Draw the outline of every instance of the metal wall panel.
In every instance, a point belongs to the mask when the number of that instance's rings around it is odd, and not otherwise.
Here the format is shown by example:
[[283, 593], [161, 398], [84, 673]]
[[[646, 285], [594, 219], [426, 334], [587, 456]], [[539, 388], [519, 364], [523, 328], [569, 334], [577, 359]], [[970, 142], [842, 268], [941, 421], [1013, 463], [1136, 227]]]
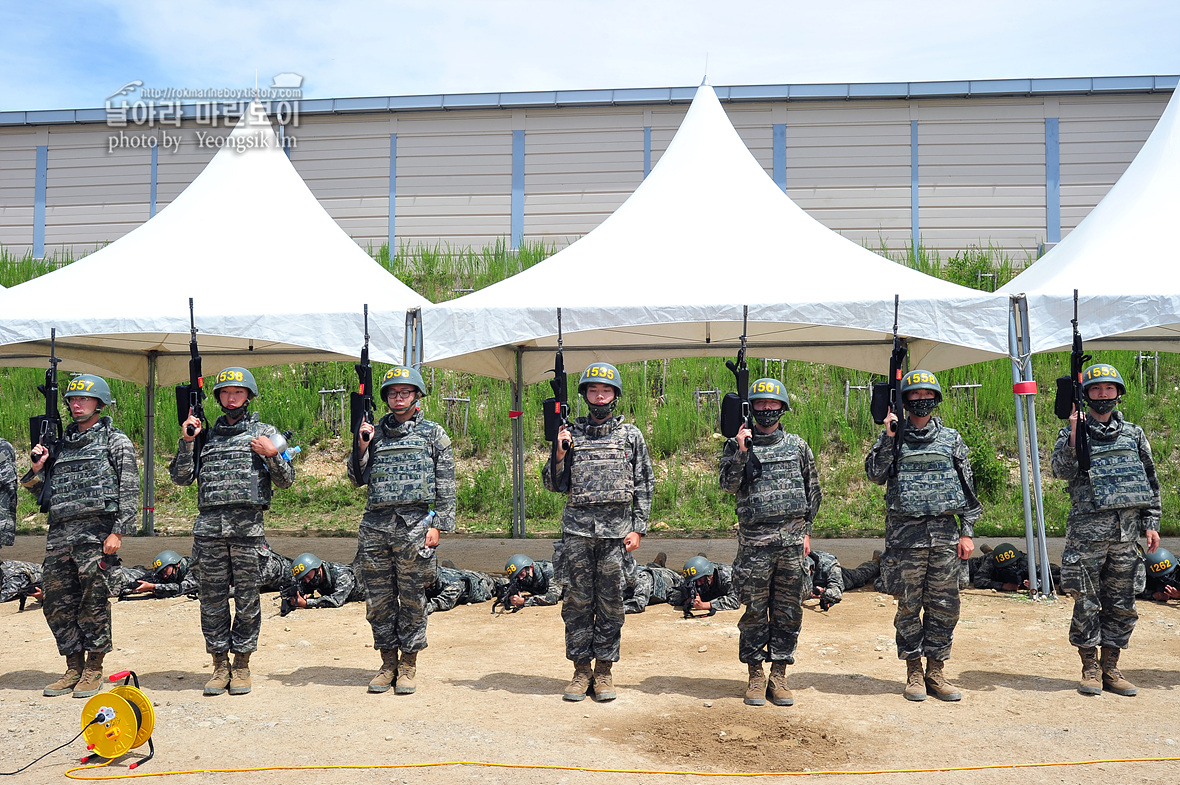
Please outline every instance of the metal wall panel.
[[29, 128], [0, 128], [0, 245], [10, 253], [19, 257], [32, 250], [36, 173], [37, 131]]

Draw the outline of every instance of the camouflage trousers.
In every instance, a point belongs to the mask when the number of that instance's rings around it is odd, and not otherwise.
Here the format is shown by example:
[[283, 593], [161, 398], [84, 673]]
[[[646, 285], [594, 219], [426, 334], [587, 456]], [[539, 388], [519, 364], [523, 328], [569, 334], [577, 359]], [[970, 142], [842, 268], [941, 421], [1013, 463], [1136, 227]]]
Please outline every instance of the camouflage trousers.
[[1072, 540], [1067, 538], [1063, 553], [1061, 580], [1063, 591], [1074, 598], [1074, 606], [1069, 638], [1071, 645], [1084, 648], [1102, 646], [1126, 648], [1138, 617], [1135, 602], [1135, 577], [1141, 559], [1133, 542]]
[[760, 663], [767, 660], [794, 664], [797, 643], [802, 621], [802, 602], [804, 598], [805, 571], [803, 545], [750, 546], [740, 544], [734, 564], [734, 580], [739, 588], [740, 601], [747, 607], [739, 621], [739, 660], [744, 663]]
[[880, 573], [880, 567], [878, 563], [871, 561], [864, 563], [852, 569], [840, 567], [845, 591], [857, 589], [863, 587], [876, 579]]
[[358, 533], [357, 564], [366, 593], [366, 617], [372, 628], [375, 648], [381, 650], [399, 649], [406, 653], [414, 653], [427, 648], [427, 617], [425, 587], [432, 579], [433, 566], [430, 558], [423, 556], [420, 550], [420, 539], [407, 539], [397, 532], [361, 526]]
[[568, 571], [569, 584], [562, 603], [562, 617], [565, 623], [566, 657], [576, 663], [594, 659], [611, 662], [620, 660], [621, 629], [625, 620], [624, 599], [625, 585], [623, 540], [619, 538], [591, 538], [565, 533], [562, 540]]
[[[192, 552], [193, 563], [201, 565], [198, 571], [201, 624], [208, 653], [250, 653], [257, 649], [262, 617], [259, 589], [261, 550], [264, 537], [199, 537], [195, 537]], [[231, 584], [234, 607], [232, 622], [230, 610]]]
[[898, 608], [894, 620], [898, 658], [906, 660], [923, 656], [941, 661], [949, 659], [954, 630], [960, 615], [959, 579], [961, 568], [956, 545], [948, 544], [922, 548], [889, 548], [883, 556], [880, 569], [886, 591], [898, 599]]
[[675, 605], [683, 605], [683, 594], [681, 587], [683, 580], [682, 576], [673, 570], [652, 565], [648, 565], [653, 578], [653, 588], [651, 596], [651, 602], [662, 603], [666, 602]]
[[47, 552], [43, 565], [44, 612], [60, 654], [66, 656], [83, 651], [104, 653], [112, 651], [112, 628], [109, 598], [118, 594], [117, 578], [120, 563], [117, 555], [104, 555], [100, 543], [81, 543]]

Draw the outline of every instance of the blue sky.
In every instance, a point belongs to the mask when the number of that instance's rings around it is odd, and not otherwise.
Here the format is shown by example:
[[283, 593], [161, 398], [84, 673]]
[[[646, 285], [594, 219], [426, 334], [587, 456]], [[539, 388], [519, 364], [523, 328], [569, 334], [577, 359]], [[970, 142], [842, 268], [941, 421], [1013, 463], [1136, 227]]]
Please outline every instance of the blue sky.
[[150, 87], [249, 87], [283, 71], [302, 74], [305, 97], [695, 85], [702, 79], [707, 56], [709, 81], [718, 84], [896, 81], [1180, 73], [1180, 3], [1176, 1], [994, 0], [983, 2], [881, 0], [746, 2], [607, 0], [430, 0], [388, 3], [305, 0], [165, 3], [142, 0], [51, 0], [35, 3], [0, 3], [0, 26], [6, 42], [0, 50], [0, 110], [100, 107], [116, 89], [137, 78]]

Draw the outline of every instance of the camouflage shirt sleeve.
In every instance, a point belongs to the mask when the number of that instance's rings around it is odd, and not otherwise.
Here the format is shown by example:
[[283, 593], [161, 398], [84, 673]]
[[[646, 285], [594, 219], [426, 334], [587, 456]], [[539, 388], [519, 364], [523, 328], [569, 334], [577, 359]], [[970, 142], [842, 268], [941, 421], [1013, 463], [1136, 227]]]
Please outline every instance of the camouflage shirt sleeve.
[[1141, 460], [1152, 491], [1152, 501], [1150, 506], [1141, 509], [1141, 531], [1159, 531], [1162, 512], [1160, 488], [1156, 473], [1151, 445], [1144, 431], [1136, 426], [1136, 438], [1140, 460]]
[[525, 607], [540, 606], [552, 606], [561, 601], [565, 587], [563, 571], [556, 565], [552, 565], [548, 568], [553, 571], [548, 577], [548, 585], [545, 594], [533, 594], [525, 600]]
[[[285, 460], [279, 455], [263, 457], [263, 462], [270, 475], [271, 481], [274, 486], [283, 489], [290, 488], [295, 478], [295, 469], [292, 463]], [[268, 424], [263, 424], [262, 434], [272, 441], [279, 433], [275, 427]]]
[[339, 608], [347, 602], [355, 587], [356, 581], [354, 573], [346, 568], [337, 572], [335, 576], [335, 590], [329, 594], [307, 599], [307, 608]]
[[806, 491], [809, 509], [807, 517], [808, 527], [805, 534], [811, 534], [811, 526], [819, 510], [822, 500], [822, 491], [820, 485], [817, 465], [812, 450], [805, 440], [800, 437], [796, 437], [799, 443], [800, 467]]
[[455, 465], [451, 441], [442, 426], [434, 424], [435, 431], [431, 439], [433, 460], [435, 469], [435, 500], [433, 508], [436, 514], [434, 526], [442, 532], [453, 532], [456, 528], [456, 494]]
[[0, 546], [10, 546], [14, 544], [16, 520], [17, 500], [17, 478], [15, 460], [15, 451], [7, 441], [0, 439]]
[[732, 567], [728, 565], [718, 565], [717, 571], [720, 578], [720, 583], [723, 593], [716, 598], [709, 601], [711, 608], [718, 611], [739, 609], [741, 605], [737, 589], [732, 577]]
[[463, 584], [459, 581], [443, 582], [441, 591], [435, 596], [430, 598], [427, 603], [426, 614], [449, 611], [455, 607], [463, 593]]
[[544, 487], [551, 492], [564, 493], [568, 494], [569, 488], [559, 489], [556, 484], [554, 477], [560, 478], [564, 473], [568, 455], [561, 461], [556, 463], [556, 472], [554, 472], [553, 461], [547, 458], [543, 463], [542, 472], [542, 478]]
[[189, 443], [180, 438], [177, 451], [169, 465], [169, 476], [175, 484], [183, 486], [189, 485], [195, 480], [194, 465], [194, 450], [195, 440]]
[[883, 430], [871, 448], [865, 460], [865, 467], [867, 478], [872, 482], [879, 485], [884, 485], [888, 480], [889, 470], [892, 464], [893, 456], [894, 437]]
[[974, 524], [982, 517], [983, 509], [975, 494], [973, 476], [969, 458], [969, 449], [960, 435], [956, 435], [956, 440], [953, 452], [953, 462], [963, 487], [968, 504], [968, 509], [960, 515], [960, 537], [974, 537]]
[[651, 574], [648, 570], [641, 568], [636, 565], [633, 571], [628, 573], [627, 585], [625, 594], [630, 594], [624, 598], [624, 607], [625, 613], [638, 613], [643, 612], [649, 603], [654, 586], [654, 582]]
[[820, 567], [826, 574], [826, 580], [822, 587], [823, 593], [833, 604], [841, 601], [845, 586], [841, 568], [836, 558], [830, 554], [825, 554], [820, 557], [824, 564]]
[[999, 591], [1003, 589], [1003, 582], [999, 581], [994, 578], [996, 565], [995, 560], [988, 555], [983, 557], [980, 562], [976, 573], [972, 582], [975, 589], [990, 589]]
[[184, 595], [196, 596], [200, 588], [195, 570], [190, 569], [183, 580], [178, 583], [156, 583], [153, 595], [157, 598], [166, 598]]
[[1051, 469], [1054, 477], [1068, 481], [1074, 479], [1078, 472], [1077, 456], [1075, 448], [1069, 444], [1070, 434], [1070, 427], [1064, 427], [1059, 430], [1058, 438], [1051, 456]]
[[113, 534], [127, 535], [135, 532], [137, 519], [141, 512], [140, 491], [140, 479], [135, 448], [129, 438], [123, 433], [116, 431], [111, 434], [108, 449], [118, 484], [117, 508], [116, 519], [111, 530]]
[[633, 452], [633, 477], [634, 483], [632, 513], [632, 531], [644, 535], [647, 531], [654, 488], [654, 474], [650, 457], [642, 432], [636, 426], [631, 426], [629, 438]]
[[739, 451], [736, 439], [728, 439], [725, 443], [720, 461], [720, 487], [722, 491], [732, 494], [738, 494], [744, 475], [745, 466], [748, 460], [749, 451]]

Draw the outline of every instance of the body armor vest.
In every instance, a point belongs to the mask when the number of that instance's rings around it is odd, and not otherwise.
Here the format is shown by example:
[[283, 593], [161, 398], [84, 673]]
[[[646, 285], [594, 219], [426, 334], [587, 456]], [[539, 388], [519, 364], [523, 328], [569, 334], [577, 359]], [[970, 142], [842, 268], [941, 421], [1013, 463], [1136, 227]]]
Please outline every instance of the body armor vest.
[[401, 504], [432, 503], [435, 499], [435, 485], [434, 466], [430, 451], [430, 445], [421, 427], [427, 423], [424, 419], [419, 425], [401, 438], [393, 439], [384, 435], [370, 446], [370, 455], [368, 508], [376, 510]]
[[56, 522], [105, 513], [110, 505], [113, 510], [117, 501], [117, 482], [108, 451], [110, 425], [100, 425], [80, 434], [66, 434], [63, 446], [53, 466], [50, 517]]
[[607, 434], [596, 438], [587, 436], [578, 440], [572, 460], [569, 503], [578, 506], [587, 505], [632, 503], [635, 479], [626, 452], [626, 430], [619, 424]]
[[1139, 455], [1137, 441], [1124, 429], [1120, 429], [1114, 439], [1091, 438], [1091, 464], [1089, 475], [1094, 507], [1099, 510], [1110, 510], [1133, 507], [1149, 507], [1155, 498]]
[[800, 452], [797, 442], [784, 434], [782, 438], [766, 444], [755, 444], [754, 449], [762, 465], [762, 476], [739, 492], [737, 500], [737, 511], [740, 521], [758, 522], [778, 518], [796, 518], [804, 515], [810, 510], [800, 465]]
[[198, 479], [198, 506], [200, 510], [228, 506], [257, 506], [268, 507], [272, 496], [271, 479], [259, 456], [254, 453], [250, 445], [252, 439], [263, 434], [263, 424], [248, 417], [234, 426], [219, 425], [214, 427], [201, 452], [200, 475]]
[[948, 428], [941, 428], [931, 442], [903, 442], [896, 477], [889, 480], [886, 492], [886, 506], [891, 511], [906, 517], [939, 516], [964, 512], [968, 504], [960, 479], [954, 465], [953, 454], [957, 432]]

